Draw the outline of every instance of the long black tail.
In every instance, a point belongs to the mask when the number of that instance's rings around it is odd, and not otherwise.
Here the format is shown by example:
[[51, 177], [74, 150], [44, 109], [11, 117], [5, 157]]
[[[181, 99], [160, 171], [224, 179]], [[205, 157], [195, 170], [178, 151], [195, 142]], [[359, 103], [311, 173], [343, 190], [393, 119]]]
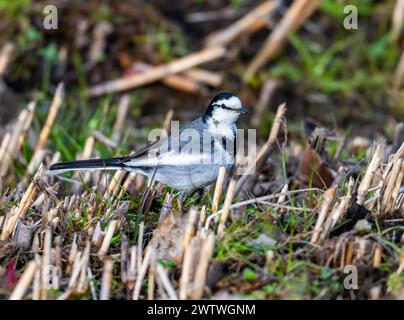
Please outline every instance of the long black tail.
[[126, 167], [124, 163], [125, 157], [121, 157], [117, 158], [94, 159], [65, 162], [57, 163], [50, 166], [49, 169], [51, 171], [64, 171], [83, 170], [106, 169], [118, 169]]

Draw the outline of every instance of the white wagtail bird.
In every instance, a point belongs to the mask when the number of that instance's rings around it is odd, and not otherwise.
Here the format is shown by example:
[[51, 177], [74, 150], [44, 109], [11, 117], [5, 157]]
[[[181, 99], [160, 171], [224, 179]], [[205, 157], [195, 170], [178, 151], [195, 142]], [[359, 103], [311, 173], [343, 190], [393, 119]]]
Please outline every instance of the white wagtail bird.
[[167, 137], [160, 139], [129, 156], [114, 158], [81, 160], [77, 161], [57, 163], [48, 169], [57, 173], [76, 170], [124, 170], [141, 174], [178, 190], [188, 193], [204, 187], [216, 181], [221, 165], [230, 170], [234, 165], [236, 151], [237, 121], [241, 113], [248, 113], [237, 96], [227, 92], [223, 92], [216, 95], [209, 104], [204, 114], [186, 125], [175, 133], [173, 132]]

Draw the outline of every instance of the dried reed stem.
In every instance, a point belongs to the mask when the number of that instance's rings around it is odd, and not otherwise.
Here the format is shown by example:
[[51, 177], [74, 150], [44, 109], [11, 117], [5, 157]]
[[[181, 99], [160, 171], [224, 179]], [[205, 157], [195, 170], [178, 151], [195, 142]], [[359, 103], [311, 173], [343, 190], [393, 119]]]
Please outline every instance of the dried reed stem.
[[147, 248], [146, 247], [144, 258], [141, 265], [140, 270], [138, 274], [133, 292], [133, 300], [138, 300], [139, 298], [141, 288], [142, 284], [144, 278], [151, 259], [154, 249], [154, 243], [150, 242]]
[[315, 244], [319, 239], [320, 237], [320, 233], [323, 227], [323, 225], [329, 211], [329, 209], [335, 196], [336, 191], [336, 187], [331, 187], [325, 192], [323, 196], [323, 200], [318, 218], [312, 236], [311, 240], [311, 244]]
[[224, 234], [225, 224], [227, 220], [228, 215], [230, 211], [230, 208], [235, 194], [236, 184], [236, 180], [232, 179], [229, 184], [224, 202], [223, 209], [223, 211], [221, 215], [218, 227], [217, 232], [219, 238], [222, 238]]
[[9, 298], [9, 300], [21, 300], [24, 296], [27, 290], [33, 279], [37, 265], [36, 261], [30, 261], [27, 265], [21, 277]]
[[196, 209], [192, 207], [189, 212], [189, 215], [185, 232], [184, 237], [182, 249], [184, 253], [186, 251], [193, 236], [195, 232], [195, 229], [197, 221], [198, 213]]
[[378, 169], [381, 162], [383, 156], [382, 153], [382, 148], [381, 144], [378, 144], [375, 151], [371, 161], [361, 182], [358, 188], [357, 201], [358, 205], [363, 205], [367, 194], [371, 184], [372, 180], [377, 169]]
[[43, 172], [43, 166], [41, 165], [34, 177], [28, 188], [24, 194], [18, 206], [10, 211], [5, 220], [0, 240], [7, 240], [14, 232], [15, 227], [19, 219], [24, 216], [27, 211], [29, 207], [35, 199], [39, 191], [36, 185], [36, 181], [42, 176]]
[[[174, 89], [186, 92], [193, 93], [201, 91], [202, 87], [199, 85], [197, 81], [190, 78], [181, 74], [174, 74], [163, 77], [161, 81], [163, 84]], [[142, 72], [153, 70], [153, 66], [142, 62], [137, 62], [134, 67], [138, 70]]]
[[52, 231], [50, 227], [48, 227], [45, 232], [43, 249], [42, 260], [42, 276], [41, 274], [42, 282], [42, 286], [43, 290], [41, 291], [41, 298], [44, 300], [48, 299], [47, 298], [47, 290], [44, 290], [49, 284], [50, 280], [49, 278], [51, 273], [50, 266], [51, 266], [50, 261], [51, 257], [52, 237]]
[[103, 241], [101, 247], [98, 252], [99, 255], [106, 255], [108, 251], [110, 244], [111, 241], [115, 231], [116, 226], [118, 221], [116, 220], [111, 220], [109, 224]]
[[104, 260], [104, 265], [102, 279], [100, 294], [100, 300], [109, 300], [110, 298], [111, 289], [112, 277], [113, 265], [113, 261], [111, 258], [107, 258], [105, 259]]
[[127, 90], [157, 81], [169, 75], [181, 72], [191, 68], [197, 65], [205, 63], [223, 57], [226, 53], [226, 49], [219, 47], [207, 48], [171, 62], [165, 65], [158, 66], [139, 74], [106, 82], [93, 87], [89, 89], [89, 96], [99, 96], [105, 94]]
[[0, 165], [0, 177], [4, 177], [7, 172], [10, 164], [12, 160], [12, 157], [16, 157], [19, 150], [32, 121], [34, 112], [35, 110], [36, 102], [30, 102], [26, 108], [21, 111], [19, 115], [16, 123], [13, 127], [13, 131], [8, 142], [2, 157]]
[[194, 265], [196, 238], [192, 238], [190, 245], [187, 248], [184, 253], [184, 256], [182, 268], [179, 287], [180, 286], [179, 294], [179, 298], [182, 300], [188, 299], [187, 298], [189, 290], [189, 284], [192, 279], [191, 280], [192, 275], [193, 263]]
[[212, 204], [212, 213], [216, 212], [218, 208], [222, 192], [225, 179], [226, 172], [226, 168], [224, 167], [220, 167], [218, 175], [216, 182], [213, 199]]
[[3, 46], [0, 52], [0, 77], [4, 75], [11, 58], [11, 56], [13, 53], [15, 48], [13, 44], [10, 42], [6, 42]]
[[164, 269], [160, 264], [157, 264], [156, 268], [157, 274], [159, 277], [164, 288], [168, 295], [170, 300], [178, 300], [178, 298], [175, 290], [168, 277], [167, 273]]
[[56, 89], [56, 91], [49, 109], [47, 118], [39, 136], [35, 149], [35, 152], [44, 149], [51, 130], [54, 124], [64, 98], [64, 83], [59, 83]]
[[121, 98], [119, 104], [117, 112], [117, 116], [114, 124], [113, 127], [112, 139], [116, 142], [120, 142], [119, 141], [122, 135], [122, 129], [126, 120], [130, 105], [130, 95], [126, 94], [124, 94]]
[[215, 240], [215, 237], [213, 233], [210, 233], [207, 237], [202, 248], [197, 268], [195, 274], [195, 279], [192, 288], [191, 295], [191, 299], [201, 299], [203, 295], [204, 288], [207, 276], [209, 262], [213, 252]]
[[206, 70], [197, 68], [193, 68], [195, 69], [191, 69], [184, 72], [185, 75], [192, 80], [199, 82], [204, 83], [213, 87], [217, 87], [221, 85], [223, 81], [223, 74]]
[[263, 27], [268, 23], [268, 17], [270, 13], [276, 9], [278, 5], [278, 1], [265, 1], [240, 19], [227, 27], [223, 30], [215, 32], [207, 37], [206, 42], [206, 46], [211, 47], [224, 46], [231, 43], [235, 39], [243, 34], [254, 32]]
[[244, 79], [249, 80], [258, 70], [258, 69], [280, 52], [286, 42], [288, 34], [292, 33], [298, 30], [300, 27], [321, 4], [322, 0], [295, 0], [281, 21], [267, 38], [263, 46], [254, 58], [248, 67]]

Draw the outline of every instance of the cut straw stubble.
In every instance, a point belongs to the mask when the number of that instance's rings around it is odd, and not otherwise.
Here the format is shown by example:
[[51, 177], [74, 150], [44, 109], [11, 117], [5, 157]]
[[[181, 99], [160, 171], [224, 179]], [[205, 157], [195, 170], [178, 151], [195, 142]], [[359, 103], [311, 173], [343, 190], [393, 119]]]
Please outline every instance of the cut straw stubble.
[[225, 167], [220, 167], [218, 175], [216, 182], [213, 199], [212, 202], [212, 213], [214, 213], [217, 211], [219, 204], [223, 188], [226, 172], [226, 171]]
[[230, 211], [230, 208], [235, 194], [236, 184], [236, 180], [232, 179], [229, 184], [226, 195], [223, 207], [223, 211], [220, 217], [220, 221], [218, 226], [217, 233], [219, 238], [222, 238], [224, 234], [225, 224]]
[[24, 296], [27, 290], [33, 279], [37, 266], [37, 265], [36, 261], [30, 261], [27, 265], [23, 274], [13, 291], [9, 298], [9, 300], [21, 300]]
[[332, 202], [334, 199], [336, 192], [336, 187], [332, 187], [326, 191], [323, 196], [323, 201], [320, 210], [318, 218], [314, 229], [310, 243], [315, 244], [319, 239], [321, 230], [323, 230], [323, 225], [327, 217], [327, 215], [331, 206]]
[[33, 202], [36, 198], [39, 192], [39, 191], [36, 185], [36, 180], [41, 178], [43, 171], [43, 166], [41, 165], [25, 193], [24, 194], [19, 204], [16, 208], [12, 208], [6, 217], [3, 228], [0, 240], [6, 240], [14, 233], [15, 227], [19, 219], [25, 215], [29, 207]]
[[211, 257], [213, 252], [215, 241], [215, 237], [213, 233], [209, 233], [204, 240], [197, 268], [196, 269], [194, 281], [192, 286], [190, 295], [191, 299], [201, 299], [203, 296], [209, 263]]
[[100, 300], [108, 300], [110, 299], [111, 289], [112, 277], [113, 265], [113, 261], [112, 259], [108, 257], [108, 258], [104, 259], [104, 265], [102, 279], [100, 294]]

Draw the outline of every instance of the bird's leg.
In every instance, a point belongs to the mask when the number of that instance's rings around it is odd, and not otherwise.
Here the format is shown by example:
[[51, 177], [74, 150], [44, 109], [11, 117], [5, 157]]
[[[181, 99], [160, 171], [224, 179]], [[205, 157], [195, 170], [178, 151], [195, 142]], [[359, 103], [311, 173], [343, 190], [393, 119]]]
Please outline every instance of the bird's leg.
[[183, 192], [180, 192], [177, 203], [178, 203], [178, 208], [181, 214], [184, 214], [184, 208], [185, 202], [187, 198], [190, 194], [190, 192], [185, 191], [181, 191]]
[[179, 200], [184, 204], [187, 198], [190, 194], [190, 192], [186, 191], [182, 191], [179, 196]]

